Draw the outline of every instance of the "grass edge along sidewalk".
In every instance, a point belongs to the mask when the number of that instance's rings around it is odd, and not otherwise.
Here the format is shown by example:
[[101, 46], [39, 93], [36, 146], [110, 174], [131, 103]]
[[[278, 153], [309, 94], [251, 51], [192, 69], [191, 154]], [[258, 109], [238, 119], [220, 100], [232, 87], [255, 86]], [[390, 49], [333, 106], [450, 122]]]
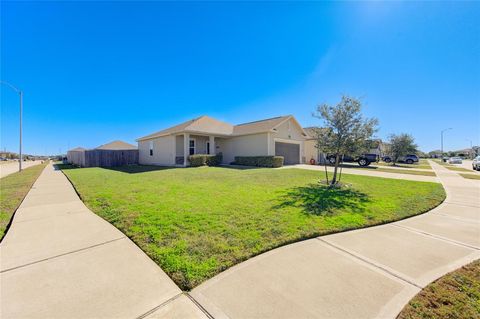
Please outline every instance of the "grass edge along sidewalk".
[[423, 319], [446, 318], [463, 318], [480, 319], [480, 260], [476, 260], [438, 279], [424, 288], [413, 298], [409, 302], [398, 316], [397, 319]]
[[69, 169], [65, 165], [61, 167], [87, 206], [94, 212], [115, 226], [130, 238], [144, 251], [184, 290], [188, 290], [232, 266], [264, 252], [287, 244], [322, 235], [392, 222], [428, 211], [442, 202], [446, 195], [440, 183], [420, 182], [347, 174], [343, 174], [342, 181], [346, 187], [330, 190], [318, 181], [324, 177], [316, 171], [297, 169], [282, 170], [268, 169], [239, 169], [216, 167], [184, 168], [169, 168], [142, 166], [132, 166], [109, 169], [95, 168]]
[[47, 164], [48, 163], [42, 163], [44, 164], [35, 165], [18, 172], [11, 174], [0, 179], [0, 240], [2, 240], [6, 233], [7, 228], [15, 212]]
[[460, 173], [458, 174], [464, 178], [469, 179], [480, 180], [480, 174], [472, 174]]

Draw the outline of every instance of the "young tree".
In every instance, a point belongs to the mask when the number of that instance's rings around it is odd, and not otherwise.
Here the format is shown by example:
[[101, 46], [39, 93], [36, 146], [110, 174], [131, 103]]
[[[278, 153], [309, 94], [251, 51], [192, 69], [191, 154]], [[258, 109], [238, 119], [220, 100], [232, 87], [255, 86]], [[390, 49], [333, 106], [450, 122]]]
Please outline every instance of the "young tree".
[[357, 99], [343, 95], [341, 100], [337, 105], [333, 106], [325, 104], [318, 106], [316, 111], [313, 116], [322, 120], [324, 124], [322, 128], [317, 130], [317, 148], [325, 153], [335, 155], [334, 173], [330, 185], [332, 186], [337, 183], [337, 173], [341, 156], [348, 154], [354, 155], [364, 150], [372, 136], [377, 129], [378, 120], [374, 118], [364, 118], [361, 113], [361, 102]]
[[399, 158], [408, 154], [415, 154], [417, 151], [417, 146], [414, 142], [414, 138], [408, 134], [403, 133], [398, 135], [392, 134], [389, 139], [390, 146], [389, 147], [389, 152], [392, 160], [394, 166], [399, 159]]

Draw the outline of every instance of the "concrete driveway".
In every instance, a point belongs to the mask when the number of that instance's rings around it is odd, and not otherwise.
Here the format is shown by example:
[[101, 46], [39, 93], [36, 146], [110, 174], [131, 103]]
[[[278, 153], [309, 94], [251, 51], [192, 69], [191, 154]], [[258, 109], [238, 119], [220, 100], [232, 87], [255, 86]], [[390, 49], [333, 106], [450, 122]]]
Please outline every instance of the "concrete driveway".
[[[19, 164], [18, 162], [9, 162], [7, 163], [2, 163], [0, 166], [0, 178], [2, 178], [13, 173], [18, 172]], [[41, 163], [41, 161], [26, 161], [22, 163], [22, 169], [25, 169], [32, 166], [37, 165]]]
[[[375, 169], [361, 168], [342, 168], [342, 173], [359, 175], [376, 177], [380, 177], [396, 179], [401, 179], [417, 181], [435, 182], [439, 182], [438, 178], [434, 176], [417, 175], [407, 174], [403, 174], [402, 171], [411, 170], [403, 168], [392, 168], [399, 172], [388, 172], [376, 171]], [[323, 165], [316, 165], [299, 164], [295, 165], [291, 165], [282, 167], [277, 169], [282, 169], [297, 168], [301, 169], [314, 170], [324, 172], [325, 168]], [[334, 168], [327, 165], [327, 169], [329, 172], [333, 172]], [[422, 169], [421, 171], [433, 171], [431, 170], [426, 170]]]
[[190, 317], [205, 318], [204, 313], [173, 282], [165, 273], [128, 238], [114, 227], [93, 213], [84, 205], [63, 173], [55, 170], [52, 165], [48, 165], [42, 173], [16, 212], [12, 225], [0, 245], [0, 318], [9, 318], [185, 318]]
[[472, 169], [472, 160], [464, 160], [463, 159], [462, 164], [451, 164], [455, 166], [464, 168], [469, 170], [473, 173], [480, 174], [480, 171], [476, 171]]
[[258, 256], [231, 268], [194, 289], [191, 294], [214, 318], [395, 318], [404, 305], [427, 284], [445, 274], [480, 257], [480, 187], [437, 164], [431, 163], [433, 168], [446, 189], [448, 195], [444, 203], [428, 213], [398, 222], [381, 226], [320, 237], [279, 248]]

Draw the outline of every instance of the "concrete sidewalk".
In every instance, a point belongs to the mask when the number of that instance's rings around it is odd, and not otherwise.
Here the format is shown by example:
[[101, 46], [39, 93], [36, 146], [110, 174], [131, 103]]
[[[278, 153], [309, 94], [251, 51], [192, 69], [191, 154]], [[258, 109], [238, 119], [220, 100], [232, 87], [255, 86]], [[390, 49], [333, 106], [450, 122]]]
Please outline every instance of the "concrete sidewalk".
[[[0, 166], [0, 178], [2, 178], [11, 174], [18, 172], [19, 164], [18, 162], [12, 162], [10, 163], [2, 163]], [[37, 161], [26, 161], [22, 163], [22, 169], [25, 169], [30, 167], [36, 165], [40, 164], [42, 162], [39, 160]]]
[[[419, 175], [415, 175], [402, 173], [402, 170], [409, 170], [411, 169], [395, 168], [400, 172], [396, 173], [378, 171], [374, 169], [362, 168], [342, 168], [342, 173], [347, 174], [351, 174], [367, 176], [388, 178], [397, 179], [411, 180], [416, 181], [435, 182], [439, 182], [438, 178], [434, 176]], [[298, 165], [291, 165], [282, 167], [277, 169], [286, 169], [295, 168], [311, 170], [315, 170], [319, 171], [324, 172], [325, 167], [320, 165], [296, 164]], [[326, 167], [329, 172], [333, 172], [334, 168], [329, 166]], [[428, 171], [432, 172], [432, 170], [421, 170], [424, 171]]]
[[17, 211], [12, 224], [6, 236], [0, 245], [0, 318], [137, 318], [141, 317], [158, 318], [205, 318], [204, 313], [173, 282], [163, 271], [132, 242], [114, 227], [90, 211], [81, 201], [73, 188], [61, 171], [55, 171], [52, 165], [48, 165], [36, 182]]
[[446, 201], [435, 209], [423, 215], [386, 225], [320, 237], [279, 248], [253, 258], [222, 273], [194, 289], [191, 294], [214, 318], [395, 318], [407, 302], [427, 284], [445, 274], [480, 257], [480, 189], [477, 184], [465, 179], [437, 164], [430, 163], [448, 193]]

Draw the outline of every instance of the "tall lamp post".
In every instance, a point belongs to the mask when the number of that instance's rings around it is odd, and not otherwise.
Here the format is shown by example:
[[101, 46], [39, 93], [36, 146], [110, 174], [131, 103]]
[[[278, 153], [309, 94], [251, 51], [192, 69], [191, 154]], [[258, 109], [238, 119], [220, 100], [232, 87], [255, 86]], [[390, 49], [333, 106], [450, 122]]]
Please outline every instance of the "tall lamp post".
[[22, 119], [23, 99], [23, 91], [19, 89], [11, 84], [5, 81], [0, 81], [0, 83], [5, 85], [9, 87], [19, 94], [19, 99], [20, 105], [19, 103], [20, 111], [20, 116], [19, 121], [20, 119], [19, 132], [19, 171], [23, 170], [22, 169], [23, 156], [22, 151]]
[[474, 155], [473, 154], [473, 144], [472, 140], [468, 139], [465, 140], [470, 142], [470, 147], [469, 158], [473, 159]]
[[443, 147], [443, 133], [448, 130], [450, 130], [453, 128], [448, 128], [441, 131], [441, 147], [442, 159], [443, 157], [443, 152], [444, 154]]

